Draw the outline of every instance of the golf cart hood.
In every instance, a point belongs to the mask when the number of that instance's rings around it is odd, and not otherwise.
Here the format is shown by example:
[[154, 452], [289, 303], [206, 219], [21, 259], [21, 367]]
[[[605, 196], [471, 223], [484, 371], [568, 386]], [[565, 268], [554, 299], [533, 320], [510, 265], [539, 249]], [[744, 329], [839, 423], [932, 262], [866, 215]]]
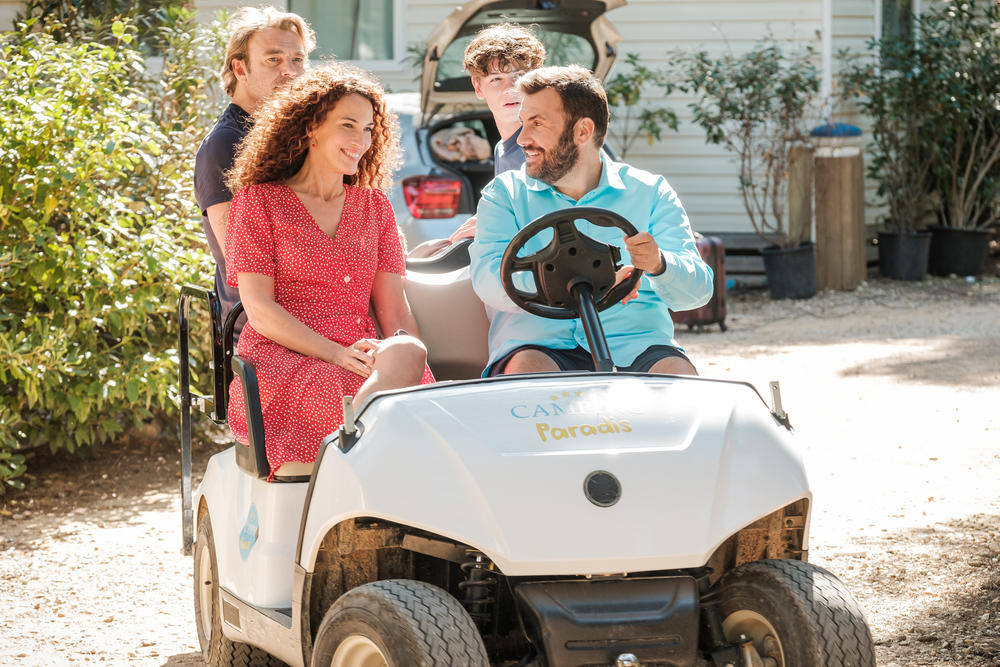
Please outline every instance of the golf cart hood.
[[[328, 439], [313, 483], [311, 503], [303, 536], [301, 564], [310, 571], [324, 534], [344, 519], [371, 517], [417, 528], [478, 548], [509, 576], [595, 574], [650, 571], [703, 565], [715, 549], [729, 536], [754, 521], [810, 494], [800, 455], [792, 446], [790, 433], [778, 423], [750, 384], [666, 376], [567, 373], [451, 383], [378, 395], [360, 413], [361, 436], [346, 453], [339, 448], [335, 438]], [[621, 487], [617, 499], [609, 474]], [[601, 471], [596, 484], [587, 478]]]
[[[467, 72], [463, 70], [464, 47], [482, 28], [499, 23], [512, 22], [533, 28], [548, 50], [546, 65], [579, 64], [590, 68], [601, 81], [605, 79], [615, 59], [616, 45], [623, 37], [603, 14], [625, 4], [627, 0], [472, 0], [457, 8], [436, 28], [427, 42], [421, 82], [422, 114], [425, 122], [438, 113], [476, 106], [484, 106], [483, 102], [477, 99]], [[553, 47], [550, 37], [560, 38], [561, 52]]]

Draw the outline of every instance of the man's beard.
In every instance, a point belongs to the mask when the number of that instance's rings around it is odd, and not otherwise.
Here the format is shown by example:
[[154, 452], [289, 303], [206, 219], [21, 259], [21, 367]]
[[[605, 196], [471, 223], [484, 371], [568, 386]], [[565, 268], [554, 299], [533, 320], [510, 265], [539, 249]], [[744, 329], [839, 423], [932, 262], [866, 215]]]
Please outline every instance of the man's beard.
[[579, 155], [579, 151], [573, 140], [573, 124], [568, 124], [562, 134], [556, 147], [550, 151], [543, 150], [541, 162], [533, 168], [526, 165], [526, 172], [531, 177], [552, 185], [565, 176], [576, 164]]

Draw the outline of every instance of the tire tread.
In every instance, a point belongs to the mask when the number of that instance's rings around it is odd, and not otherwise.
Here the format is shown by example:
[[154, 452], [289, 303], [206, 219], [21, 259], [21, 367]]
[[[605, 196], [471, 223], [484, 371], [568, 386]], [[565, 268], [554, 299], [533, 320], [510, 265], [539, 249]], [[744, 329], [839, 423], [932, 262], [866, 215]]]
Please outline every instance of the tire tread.
[[[391, 635], [392, 647], [388, 649], [395, 657], [389, 662], [395, 667], [489, 667], [489, 661], [479, 632], [468, 613], [454, 597], [439, 587], [416, 580], [390, 579], [363, 584], [342, 595], [327, 612], [319, 626], [314, 645], [313, 660], [325, 663], [334, 655], [342, 633], [349, 632], [343, 624], [358, 616], [379, 619], [380, 628], [371, 627], [369, 621], [364, 622], [385, 641]], [[396, 661], [401, 659], [405, 661], [397, 666]]]
[[755, 580], [762, 585], [774, 585], [780, 582], [792, 590], [796, 599], [792, 601], [813, 626], [821, 663], [816, 667], [874, 667], [876, 663], [872, 638], [862, 610], [853, 595], [832, 573], [815, 565], [797, 560], [772, 559], [743, 564], [725, 578], [744, 577]]
[[[212, 634], [202, 647], [203, 658], [209, 667], [281, 667], [286, 664], [258, 647], [228, 639], [222, 632], [220, 614], [217, 609], [218, 593], [217, 588], [213, 602]], [[194, 555], [195, 615], [197, 624], [200, 616], [198, 570], [198, 548], [205, 548], [210, 550], [212, 577], [218, 582], [217, 560], [214, 551], [213, 536], [210, 517], [207, 513], [200, 523]]]
[[371, 588], [381, 591], [387, 597], [392, 598], [411, 613], [411, 618], [416, 624], [416, 635], [423, 645], [424, 653], [432, 658], [434, 667], [445, 666], [465, 667], [480, 664], [488, 665], [481, 641], [475, 642], [472, 638], [479, 638], [478, 631], [465, 610], [454, 598], [438, 587], [414, 580], [384, 580], [371, 583]]

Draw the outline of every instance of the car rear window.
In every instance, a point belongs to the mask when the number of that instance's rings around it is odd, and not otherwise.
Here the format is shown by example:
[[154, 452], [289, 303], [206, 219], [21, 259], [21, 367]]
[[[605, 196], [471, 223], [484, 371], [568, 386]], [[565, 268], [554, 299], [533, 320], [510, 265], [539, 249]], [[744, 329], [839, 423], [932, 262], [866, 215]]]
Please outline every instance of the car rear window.
[[[594, 47], [588, 39], [574, 34], [536, 31], [546, 50], [546, 65], [579, 65], [593, 70], [596, 60]], [[475, 32], [458, 37], [450, 43], [442, 55], [438, 67], [434, 90], [445, 92], [473, 91], [468, 73], [463, 70], [464, 51], [466, 47], [475, 37]]]

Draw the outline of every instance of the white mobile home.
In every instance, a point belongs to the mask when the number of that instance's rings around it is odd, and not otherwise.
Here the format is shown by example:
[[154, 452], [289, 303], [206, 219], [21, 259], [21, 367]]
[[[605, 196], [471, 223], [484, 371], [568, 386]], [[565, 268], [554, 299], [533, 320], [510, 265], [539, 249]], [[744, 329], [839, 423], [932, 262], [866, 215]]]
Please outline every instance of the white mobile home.
[[[919, 11], [920, 0], [631, 0], [606, 15], [623, 35], [614, 72], [624, 67], [624, 54], [636, 53], [651, 67], [665, 65], [669, 49], [703, 49], [713, 52], [748, 50], [755, 42], [769, 34], [778, 40], [813, 44], [818, 55], [826, 95], [833, 99], [835, 54], [843, 48], [863, 49], [867, 40], [886, 31], [904, 29], [913, 13]], [[275, 5], [304, 15], [318, 31], [318, 57], [335, 55], [342, 60], [353, 54], [357, 64], [378, 74], [385, 86], [396, 92], [420, 89], [413, 68], [407, 60], [409, 46], [424, 43], [435, 28], [456, 6], [455, 0], [275, 0]], [[695, 229], [705, 232], [751, 232], [738, 189], [737, 168], [732, 156], [719, 147], [707, 145], [700, 129], [687, 121], [686, 99], [675, 97], [669, 101], [683, 119], [678, 134], [666, 129], [662, 141], [649, 145], [638, 141], [627, 157], [632, 164], [665, 175], [683, 199]], [[221, 9], [231, 10], [247, 2], [239, 0], [194, 0], [193, 4], [206, 19]], [[0, 28], [7, 28], [21, 4], [20, 0], [0, 0]], [[862, 126], [857, 117], [845, 116], [843, 106], [835, 103], [825, 112]], [[873, 222], [874, 212], [868, 211], [869, 222]]]

